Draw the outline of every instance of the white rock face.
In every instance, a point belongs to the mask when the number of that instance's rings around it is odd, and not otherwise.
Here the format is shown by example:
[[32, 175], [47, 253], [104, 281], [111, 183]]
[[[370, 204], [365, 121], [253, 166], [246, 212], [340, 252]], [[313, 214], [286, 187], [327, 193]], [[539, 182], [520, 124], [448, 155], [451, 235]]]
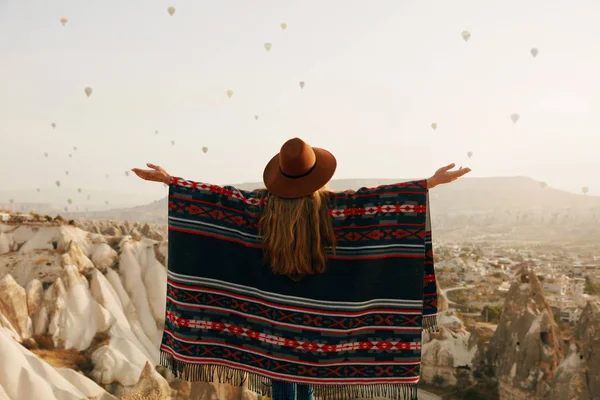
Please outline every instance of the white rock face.
[[[153, 367], [159, 363], [159, 349], [165, 315], [167, 241], [158, 242], [149, 238], [159, 238], [167, 236], [147, 226], [125, 224], [119, 227], [106, 221], [88, 222], [88, 228], [99, 233], [92, 233], [76, 227], [49, 223], [14, 225], [0, 224], [0, 399], [80, 400], [85, 399], [108, 400], [117, 399], [98, 385], [104, 385], [115, 393], [148, 393], [156, 391], [168, 399], [170, 390], [167, 382]], [[46, 362], [56, 363], [65, 348], [82, 351], [94, 364], [88, 378], [74, 370], [54, 367]], [[28, 351], [22, 344], [33, 346], [32, 335], [36, 335], [37, 343], [43, 350]], [[147, 236], [139, 240], [119, 233], [138, 235], [140, 231]], [[98, 232], [110, 233], [117, 236], [104, 236]]]
[[27, 309], [27, 298], [25, 289], [16, 282], [10, 274], [6, 274], [0, 281], [0, 312], [4, 315], [19, 334], [22, 339], [31, 337], [33, 330], [32, 322]]
[[10, 360], [10, 362], [0, 362], [0, 383], [4, 391], [4, 395], [10, 399], [76, 400], [87, 399], [108, 400], [117, 400], [114, 396], [110, 395], [88, 378], [72, 370], [64, 371], [59, 371], [40, 359], [35, 355], [15, 341], [1, 329], [0, 332], [0, 350], [3, 360]]
[[97, 269], [104, 273], [111, 267], [115, 264], [118, 258], [117, 252], [113, 249], [106, 243], [99, 243], [93, 247], [91, 256], [91, 260]]
[[96, 302], [92, 296], [87, 286], [87, 281], [79, 273], [77, 267], [70, 265], [65, 268], [65, 273], [62, 279], [66, 284], [66, 294], [63, 300], [64, 306], [57, 312], [54, 338], [59, 340], [63, 343], [65, 348], [74, 348], [78, 350], [84, 350], [91, 344], [92, 340], [97, 332], [103, 332], [109, 329], [112, 321], [110, 313], [103, 307]]

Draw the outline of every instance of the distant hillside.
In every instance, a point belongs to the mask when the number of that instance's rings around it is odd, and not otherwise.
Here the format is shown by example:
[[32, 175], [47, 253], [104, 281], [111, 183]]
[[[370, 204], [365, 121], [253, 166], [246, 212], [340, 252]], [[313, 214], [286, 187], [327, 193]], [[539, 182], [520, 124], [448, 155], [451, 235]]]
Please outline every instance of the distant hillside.
[[[431, 191], [432, 214], [435, 219], [443, 216], [487, 214], [508, 215], [523, 213], [550, 214], [560, 212], [573, 212], [583, 214], [594, 211], [600, 214], [600, 197], [580, 195], [548, 187], [543, 188], [539, 182], [527, 177], [499, 177], [497, 178], [465, 178], [451, 184], [436, 187]], [[125, 219], [143, 221], [164, 221], [166, 217], [166, 208], [167, 200], [165, 198], [146, 205], [91, 213], [90, 217], [106, 219]], [[397, 182], [405, 181], [408, 179], [343, 179], [330, 182], [329, 187], [333, 190], [357, 189], [361, 187], [370, 187]], [[233, 185], [241, 189], [250, 190], [262, 187], [262, 182]], [[70, 213], [69, 215], [76, 216], [81, 214]]]

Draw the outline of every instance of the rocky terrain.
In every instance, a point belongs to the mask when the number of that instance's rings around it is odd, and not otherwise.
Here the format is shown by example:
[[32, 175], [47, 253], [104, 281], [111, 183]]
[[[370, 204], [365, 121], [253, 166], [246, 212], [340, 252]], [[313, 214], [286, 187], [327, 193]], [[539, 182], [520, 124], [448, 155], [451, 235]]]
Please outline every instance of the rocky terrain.
[[[158, 366], [158, 351], [163, 325], [167, 254], [166, 225], [94, 220], [57, 221], [0, 224], [0, 354], [13, 361], [0, 367], [0, 399], [42, 398], [47, 399], [188, 399], [192, 393], [195, 399], [257, 399], [257, 395], [244, 389], [215, 384], [190, 384], [177, 379]], [[441, 289], [439, 301], [439, 333], [424, 333], [422, 379], [426, 385], [463, 387], [474, 384], [484, 375], [496, 380], [500, 399], [599, 399], [600, 381], [596, 372], [600, 367], [600, 304], [589, 302], [572, 336], [563, 338], [546, 301], [540, 280], [524, 266], [507, 294], [499, 325], [469, 321], [467, 327], [457, 311], [449, 307], [449, 303]]]
[[159, 345], [163, 329], [166, 283], [167, 243], [160, 229], [126, 223], [119, 225], [108, 222], [86, 222], [79, 226], [61, 223], [37, 223], [0, 226], [0, 353], [12, 361], [10, 368], [0, 368], [0, 383], [10, 399], [71, 399], [92, 398], [96, 399], [129, 398], [188, 398], [189, 386], [177, 381], [165, 371], [157, 371]]
[[[589, 302], [576, 326], [575, 333], [572, 339], [563, 338], [557, 326], [551, 309], [545, 299], [541, 283], [534, 273], [524, 267], [517, 275], [517, 281], [513, 283], [507, 295], [501, 319], [489, 342], [480, 341], [472, 364], [477, 376], [492, 375], [497, 379], [500, 400], [546, 399], [553, 400], [600, 400], [600, 381], [596, 372], [600, 366], [600, 353], [598, 348], [600, 341], [600, 305], [596, 302]], [[482, 326], [473, 331], [472, 338], [476, 335], [482, 336]]]

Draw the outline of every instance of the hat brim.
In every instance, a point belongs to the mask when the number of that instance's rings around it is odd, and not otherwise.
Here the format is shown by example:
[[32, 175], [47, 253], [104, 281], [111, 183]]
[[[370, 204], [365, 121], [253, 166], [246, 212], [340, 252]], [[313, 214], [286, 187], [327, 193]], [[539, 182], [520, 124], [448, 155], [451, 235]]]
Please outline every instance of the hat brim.
[[263, 175], [263, 181], [267, 190], [274, 195], [283, 198], [297, 198], [307, 196], [315, 192], [325, 186], [333, 176], [337, 166], [337, 162], [334, 156], [328, 150], [312, 147], [316, 157], [316, 164], [313, 170], [305, 176], [298, 178], [289, 178], [282, 174], [279, 167], [279, 154], [274, 156], [265, 167]]

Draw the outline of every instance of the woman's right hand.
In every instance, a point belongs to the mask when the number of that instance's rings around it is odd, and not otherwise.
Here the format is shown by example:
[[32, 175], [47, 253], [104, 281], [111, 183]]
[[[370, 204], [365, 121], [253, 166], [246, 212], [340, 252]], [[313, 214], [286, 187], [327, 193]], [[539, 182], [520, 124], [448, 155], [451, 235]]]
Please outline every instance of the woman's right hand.
[[168, 185], [170, 182], [170, 175], [164, 169], [159, 166], [149, 163], [146, 164], [151, 169], [143, 169], [133, 168], [132, 170], [136, 175], [142, 179], [149, 181], [161, 182]]
[[460, 167], [459, 169], [454, 171], [449, 171], [456, 166], [453, 163], [446, 166], [439, 168], [436, 172], [431, 178], [427, 179], [427, 185], [429, 190], [436, 186], [452, 182], [461, 177], [469, 172], [471, 172], [471, 168], [464, 168]]

